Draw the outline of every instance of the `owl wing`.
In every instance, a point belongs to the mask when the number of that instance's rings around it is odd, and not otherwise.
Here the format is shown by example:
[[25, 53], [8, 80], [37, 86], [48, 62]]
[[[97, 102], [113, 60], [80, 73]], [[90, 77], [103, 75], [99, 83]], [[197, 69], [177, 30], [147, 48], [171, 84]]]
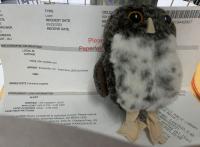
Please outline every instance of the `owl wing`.
[[103, 97], [107, 96], [108, 95], [108, 91], [105, 72], [103, 65], [103, 55], [98, 61], [95, 66], [94, 69], [94, 75], [93, 75], [96, 88], [97, 92]]

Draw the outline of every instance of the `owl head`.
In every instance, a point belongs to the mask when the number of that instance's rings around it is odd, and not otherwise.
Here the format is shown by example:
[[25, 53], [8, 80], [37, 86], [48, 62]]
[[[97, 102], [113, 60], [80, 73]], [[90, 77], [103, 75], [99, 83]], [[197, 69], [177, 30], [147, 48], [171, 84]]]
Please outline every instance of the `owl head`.
[[123, 6], [118, 8], [113, 12], [108, 20], [104, 30], [104, 45], [103, 43], [105, 50], [109, 51], [110, 46], [110, 42], [112, 41], [113, 36], [117, 33], [119, 33], [128, 38], [129, 37], [140, 37], [148, 39], [159, 40], [167, 38], [170, 35], [176, 35], [176, 29], [174, 24], [171, 19], [171, 18], [163, 9], [156, 7], [148, 5], [137, 6], [135, 5], [129, 5], [127, 6]]

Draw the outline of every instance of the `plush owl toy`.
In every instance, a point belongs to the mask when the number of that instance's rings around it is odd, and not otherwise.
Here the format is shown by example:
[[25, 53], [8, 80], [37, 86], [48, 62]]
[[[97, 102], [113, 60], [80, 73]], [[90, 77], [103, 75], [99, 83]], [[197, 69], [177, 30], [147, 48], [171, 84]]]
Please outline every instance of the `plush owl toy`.
[[111, 99], [119, 105], [126, 113], [126, 119], [122, 126], [118, 132], [123, 135], [131, 141], [135, 141], [138, 138], [140, 130], [147, 128], [151, 140], [153, 144], [160, 143], [164, 143], [165, 140], [162, 133], [160, 124], [156, 114], [158, 109], [166, 106], [175, 100], [181, 86], [182, 76], [182, 71], [181, 64], [176, 52], [176, 29], [174, 24], [171, 19], [164, 10], [156, 7], [144, 5], [140, 6], [132, 5], [118, 7], [111, 15], [106, 24], [103, 37], [103, 46], [105, 50], [96, 64], [94, 71], [94, 79], [97, 91], [103, 97], [109, 95]]

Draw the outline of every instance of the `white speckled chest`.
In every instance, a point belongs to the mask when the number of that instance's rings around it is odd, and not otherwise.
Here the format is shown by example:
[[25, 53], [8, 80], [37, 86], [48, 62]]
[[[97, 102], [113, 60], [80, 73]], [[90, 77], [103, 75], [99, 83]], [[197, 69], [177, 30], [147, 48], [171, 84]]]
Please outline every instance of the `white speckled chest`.
[[121, 34], [116, 34], [113, 38], [111, 49], [111, 55], [110, 60], [113, 64], [114, 72], [116, 83], [115, 87], [118, 95], [117, 101], [121, 106], [121, 107], [127, 111], [131, 111], [145, 109], [153, 111], [161, 107], [166, 105], [175, 99], [176, 95], [180, 89], [182, 77], [182, 70], [180, 62], [175, 49], [176, 49], [175, 38], [171, 35], [168, 39], [155, 42], [156, 41], [145, 40], [141, 38], [131, 38], [125, 39]]

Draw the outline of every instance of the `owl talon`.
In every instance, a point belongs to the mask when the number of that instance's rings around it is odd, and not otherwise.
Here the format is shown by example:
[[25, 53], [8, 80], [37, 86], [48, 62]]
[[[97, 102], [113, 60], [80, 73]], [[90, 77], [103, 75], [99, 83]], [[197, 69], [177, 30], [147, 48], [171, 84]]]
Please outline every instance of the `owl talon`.
[[138, 110], [137, 112], [127, 112], [126, 116], [126, 120], [125, 121], [121, 127], [117, 132], [128, 139], [130, 142], [134, 142], [138, 139], [140, 130], [139, 122], [138, 124], [137, 118], [139, 114]]
[[166, 138], [163, 135], [163, 133], [160, 124], [159, 120], [157, 118], [156, 112], [147, 112], [146, 119], [145, 119], [146, 121], [144, 122], [142, 121], [140, 116], [142, 111], [137, 111], [135, 112], [127, 112], [126, 116], [126, 120], [125, 121], [122, 125], [121, 127], [117, 132], [128, 139], [130, 142], [134, 142], [138, 139], [140, 131], [146, 128], [148, 129], [150, 139], [153, 145], [154, 144], [162, 144], [166, 142]]
[[157, 118], [156, 112], [148, 112], [147, 125], [147, 126], [149, 133], [150, 138], [152, 143], [155, 144], [164, 144], [166, 141], [166, 139], [163, 134], [159, 120]]

